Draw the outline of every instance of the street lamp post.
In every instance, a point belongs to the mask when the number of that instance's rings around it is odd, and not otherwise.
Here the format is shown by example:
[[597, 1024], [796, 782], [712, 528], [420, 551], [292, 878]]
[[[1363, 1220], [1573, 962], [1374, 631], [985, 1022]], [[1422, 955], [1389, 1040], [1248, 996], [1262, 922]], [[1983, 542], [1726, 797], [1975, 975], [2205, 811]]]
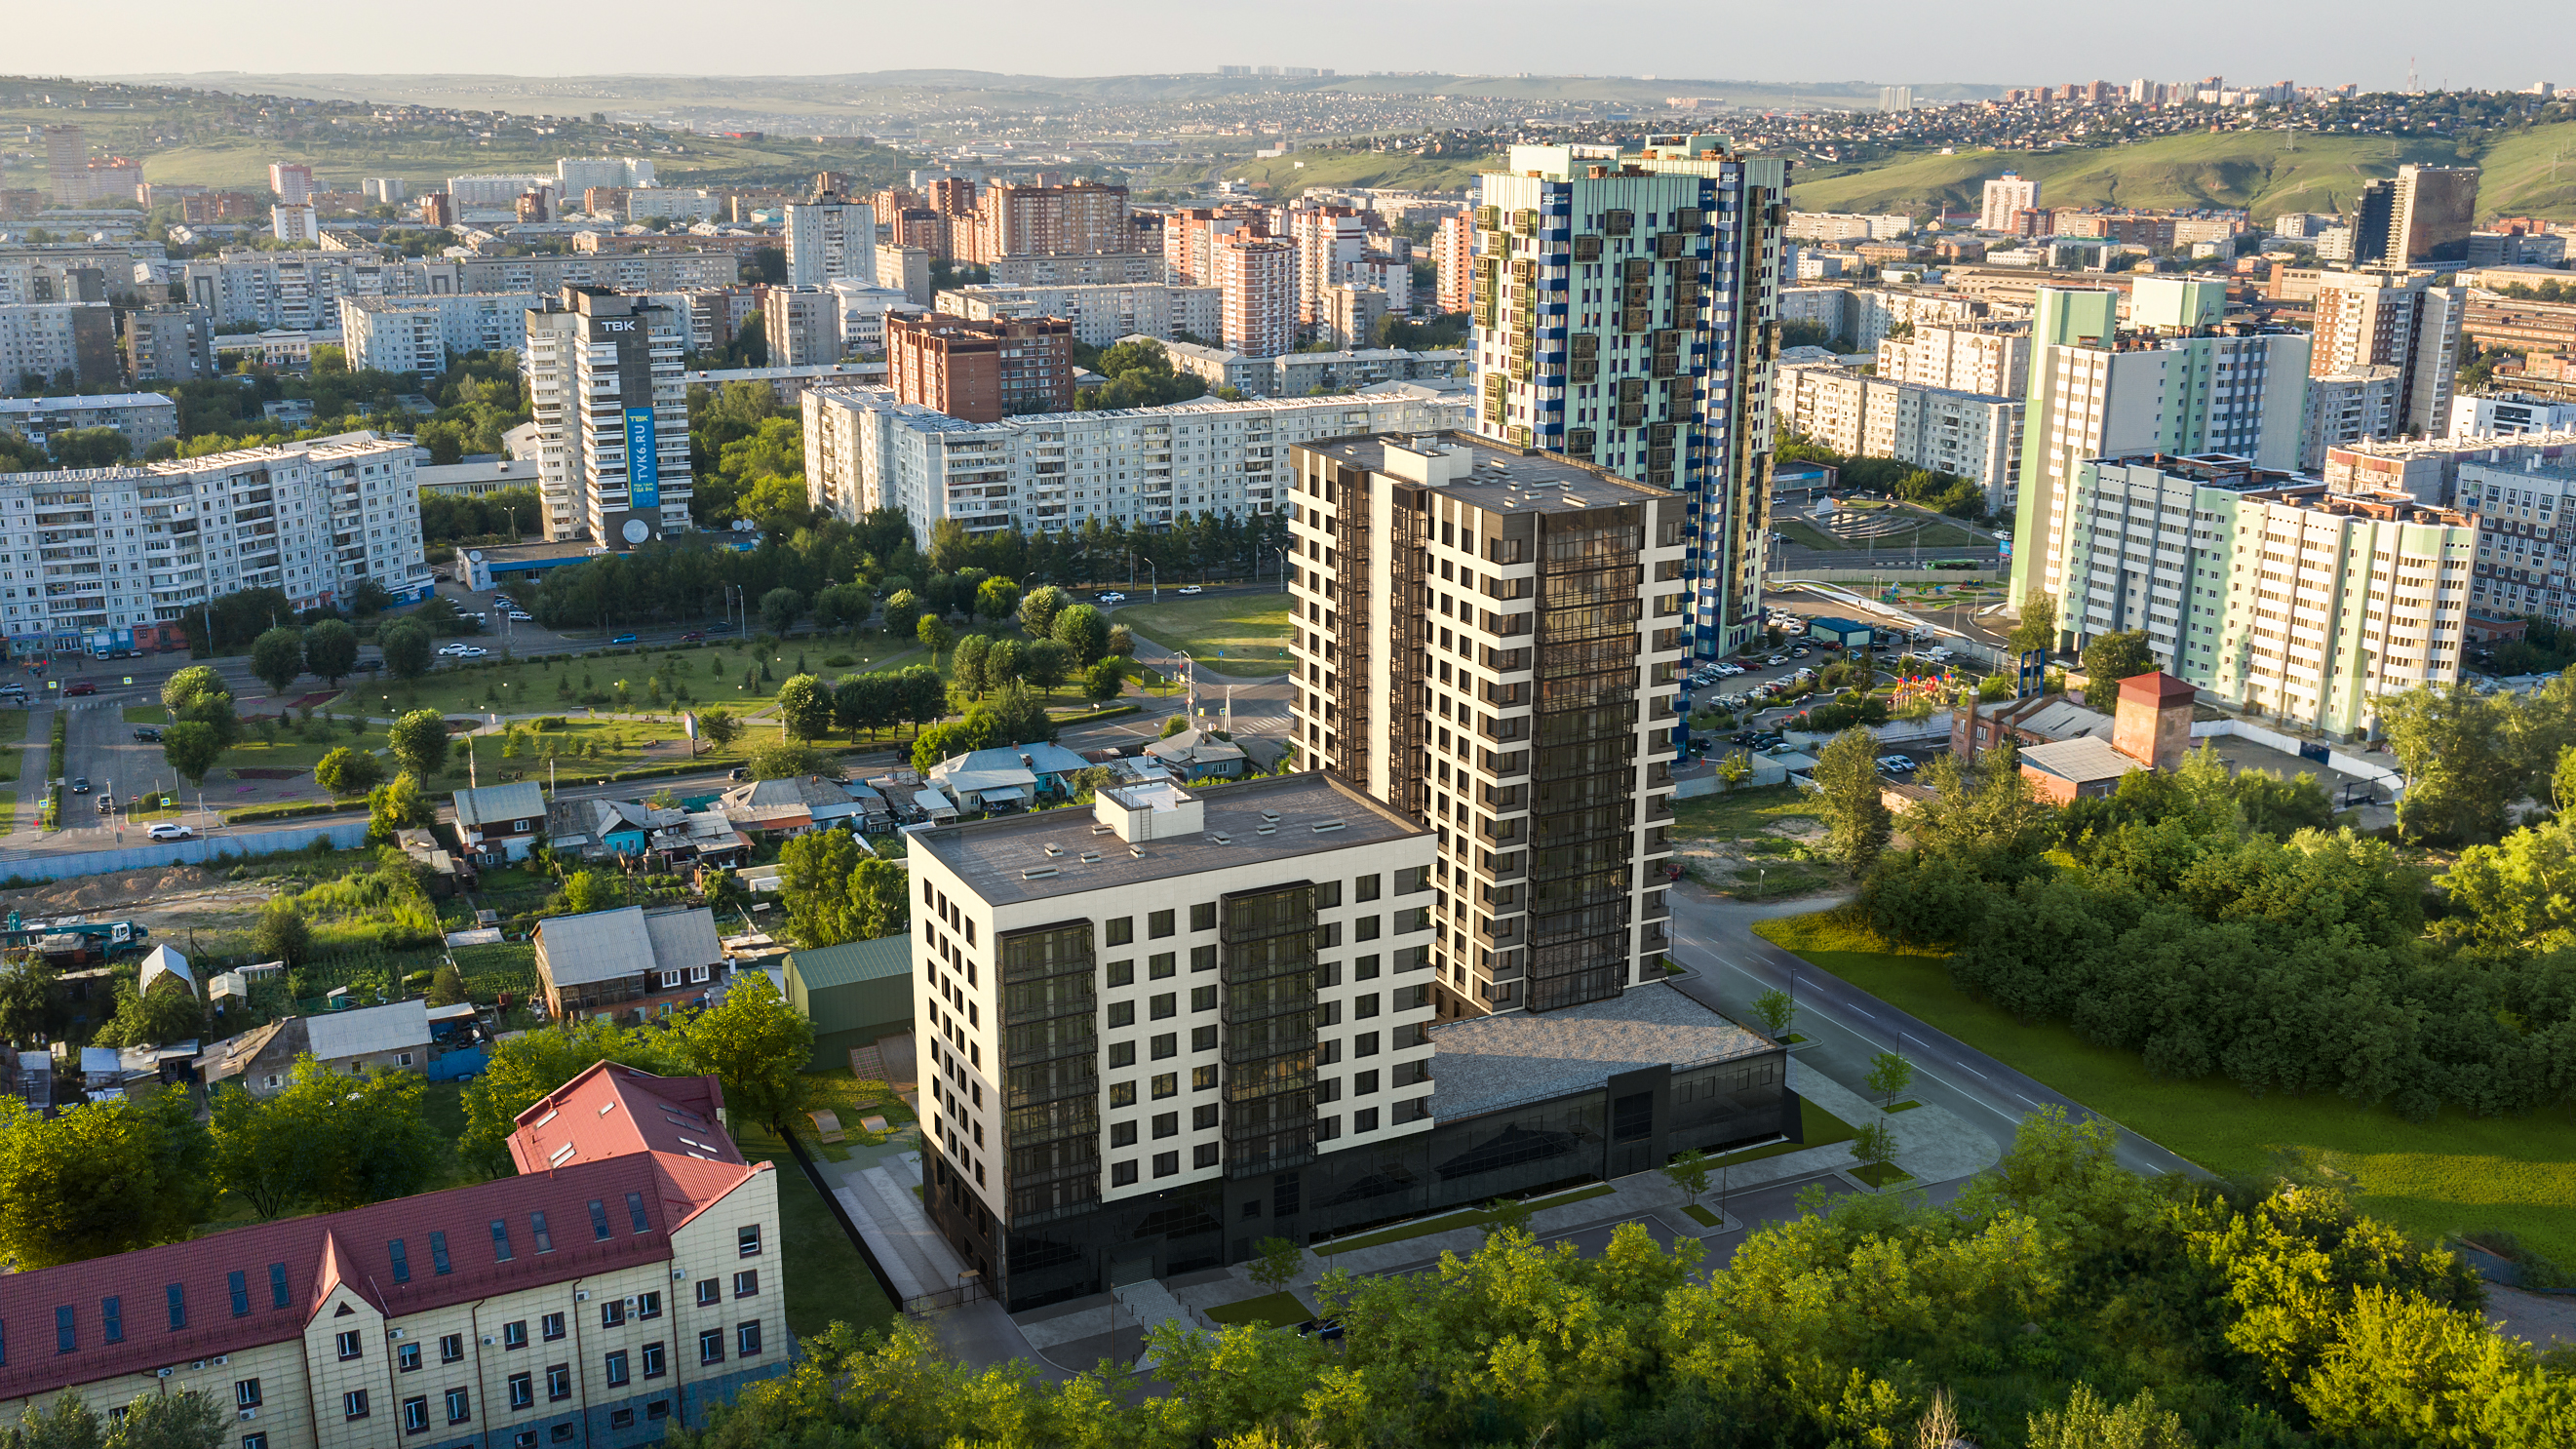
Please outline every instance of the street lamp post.
[[1281, 557], [1281, 590], [1284, 595], [1288, 590], [1287, 574], [1288, 570], [1288, 559], [1293, 551], [1290, 547], [1280, 547], [1274, 550]]

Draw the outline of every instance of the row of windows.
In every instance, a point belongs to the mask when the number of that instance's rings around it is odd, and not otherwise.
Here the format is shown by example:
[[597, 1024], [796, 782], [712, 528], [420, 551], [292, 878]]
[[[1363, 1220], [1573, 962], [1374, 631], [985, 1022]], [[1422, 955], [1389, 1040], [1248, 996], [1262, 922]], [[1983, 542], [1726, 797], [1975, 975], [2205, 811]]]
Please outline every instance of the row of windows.
[[[121, 1296], [106, 1296], [100, 1301], [101, 1342], [114, 1345], [125, 1341], [126, 1329]], [[78, 1311], [73, 1305], [61, 1305], [54, 1310], [58, 1354], [74, 1353], [79, 1348]], [[246, 1317], [253, 1309], [247, 1272], [236, 1269], [227, 1275], [229, 1303], [232, 1317]], [[183, 1283], [166, 1284], [165, 1295], [169, 1329], [175, 1333], [188, 1327], [187, 1294]], [[285, 1263], [270, 1264], [268, 1276], [272, 1308], [283, 1309], [291, 1306]], [[5, 1364], [5, 1337], [0, 1337], [0, 1364]]]
[[[654, 1341], [631, 1351], [623, 1349], [608, 1352], [603, 1359], [604, 1382], [609, 1388], [627, 1386], [639, 1376], [650, 1381], [668, 1373], [667, 1345]], [[516, 1413], [536, 1405], [535, 1370], [512, 1374], [506, 1381], [508, 1408]], [[431, 1426], [430, 1396], [414, 1395], [401, 1400], [402, 1431], [419, 1434]], [[733, 1355], [738, 1358], [758, 1357], [763, 1351], [762, 1324], [755, 1319], [735, 1325]], [[471, 1422], [470, 1389], [455, 1386], [442, 1392], [446, 1424], [455, 1425]], [[561, 1402], [573, 1396], [570, 1364], [554, 1364], [544, 1370], [547, 1402]], [[727, 1359], [726, 1329], [703, 1330], [697, 1338], [701, 1365], [721, 1364]], [[343, 1394], [344, 1420], [355, 1421], [371, 1417], [370, 1391], [359, 1388]], [[261, 1398], [258, 1379], [237, 1382], [236, 1403], [243, 1408], [257, 1407]]]

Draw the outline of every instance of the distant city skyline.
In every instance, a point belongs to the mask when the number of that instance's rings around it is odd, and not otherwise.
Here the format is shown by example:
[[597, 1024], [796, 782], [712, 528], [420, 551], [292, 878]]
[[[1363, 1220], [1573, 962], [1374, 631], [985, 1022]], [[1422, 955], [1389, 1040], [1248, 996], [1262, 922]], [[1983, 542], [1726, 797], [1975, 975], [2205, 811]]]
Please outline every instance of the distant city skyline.
[[433, 9], [291, 0], [266, 7], [261, 25], [180, 0], [130, 0], [110, 44], [86, 11], [40, 6], [16, 19], [6, 69], [17, 73], [99, 77], [167, 71], [218, 85], [226, 69], [257, 74], [790, 77], [911, 69], [1004, 71], [1061, 78], [1207, 71], [1243, 64], [1478, 74], [1613, 75], [1769, 84], [1836, 83], [2009, 86], [2098, 78], [2229, 78], [2402, 89], [2411, 60], [2422, 85], [2506, 89], [2576, 79], [2529, 72], [2562, 61], [2564, 52], [2496, 44], [2494, 36], [2542, 33], [2565, 12], [2546, 0], [2505, 0], [2482, 9], [2473, 34], [2408, 23], [2421, 13], [2374, 0], [2323, 25], [2313, 11], [2271, 11], [2197, 0], [2159, 11], [2150, 25], [2122, 16], [2028, 28], [1955, 23], [1847, 27], [1823, 47], [1804, 12], [1652, 1], [1622, 7], [1616, 27], [1565, 27], [1562, 12], [1521, 0], [1392, 8], [1350, 0], [1309, 0], [1289, 25], [1261, 24], [1250, 11], [1135, 0], [1074, 12], [1025, 0], [987, 0], [970, 32], [960, 32], [954, 7], [856, 9], [819, 0], [785, 0], [709, 25], [706, 11], [665, 0], [637, 0], [605, 27], [592, 11], [457, 0]]

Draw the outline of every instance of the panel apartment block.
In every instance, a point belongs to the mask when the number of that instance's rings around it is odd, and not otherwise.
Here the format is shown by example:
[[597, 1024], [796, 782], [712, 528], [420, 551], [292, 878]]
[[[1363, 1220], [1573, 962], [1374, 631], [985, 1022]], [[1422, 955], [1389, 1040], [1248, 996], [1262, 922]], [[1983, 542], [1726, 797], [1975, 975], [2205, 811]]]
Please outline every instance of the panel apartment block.
[[1505, 171], [1483, 176], [1474, 306], [1481, 432], [1516, 444], [1561, 452], [1644, 484], [1682, 494], [1688, 515], [1691, 648], [1715, 656], [1743, 646], [1758, 624], [1770, 470], [1769, 366], [1778, 349], [1777, 317], [1786, 162], [1738, 157], [1722, 136], [1650, 136], [1639, 153], [1598, 146], [1515, 146]]
[[619, 552], [690, 528], [691, 466], [683, 356], [692, 327], [688, 310], [594, 288], [567, 288], [559, 298], [526, 313], [527, 372], [539, 442], [539, 474], [548, 541], [580, 538]]
[[1670, 852], [1672, 734], [1684, 635], [1686, 499], [1585, 464], [1456, 435], [1333, 440], [1295, 449], [1292, 602], [1297, 622], [1291, 747], [1302, 767], [1323, 770], [1435, 829], [1440, 844], [1433, 961], [1442, 1018], [1524, 1009], [1545, 1011], [1613, 997], [1654, 971], [1668, 940], [1660, 863]]

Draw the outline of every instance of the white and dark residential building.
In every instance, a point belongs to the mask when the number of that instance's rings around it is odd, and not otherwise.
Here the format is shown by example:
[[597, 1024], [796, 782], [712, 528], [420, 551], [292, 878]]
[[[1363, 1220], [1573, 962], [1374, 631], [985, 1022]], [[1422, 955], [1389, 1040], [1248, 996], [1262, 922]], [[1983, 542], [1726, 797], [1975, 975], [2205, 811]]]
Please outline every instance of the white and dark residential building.
[[875, 218], [871, 205], [824, 193], [805, 203], [786, 206], [785, 236], [789, 285], [815, 288], [834, 281], [848, 280], [877, 285]]
[[524, 368], [531, 390], [547, 541], [584, 539], [617, 552], [691, 528], [688, 503], [693, 493], [683, 360], [692, 328], [688, 309], [600, 289], [568, 287], [555, 299], [527, 312]]
[[2019, 473], [2023, 405], [2017, 399], [1890, 380], [1830, 364], [1779, 366], [1772, 411], [1779, 427], [1847, 454], [1890, 459], [1975, 480], [1985, 491], [1991, 508], [2009, 508]]

